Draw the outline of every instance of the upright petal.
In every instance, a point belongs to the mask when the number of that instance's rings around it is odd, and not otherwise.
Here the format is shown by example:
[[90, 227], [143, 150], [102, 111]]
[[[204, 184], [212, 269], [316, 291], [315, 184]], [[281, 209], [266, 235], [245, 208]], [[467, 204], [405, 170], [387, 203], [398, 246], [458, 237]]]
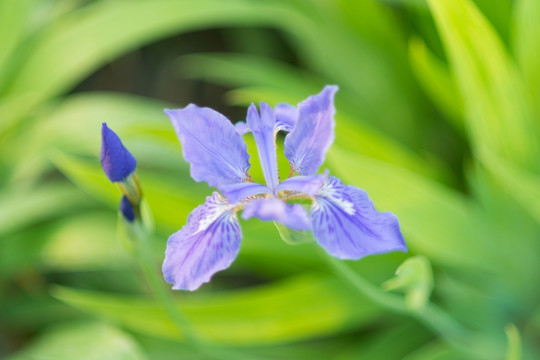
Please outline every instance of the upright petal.
[[310, 97], [298, 105], [299, 116], [295, 126], [285, 139], [285, 155], [288, 159], [293, 170], [301, 175], [312, 175], [316, 173], [319, 167], [324, 161], [326, 152], [334, 139], [334, 116], [335, 112], [334, 103], [334, 95], [338, 89], [337, 86], [326, 86], [319, 94]]
[[294, 127], [297, 121], [298, 117], [298, 111], [297, 107], [289, 104], [283, 103], [279, 103], [273, 108], [276, 120], [275, 130], [279, 131], [283, 131], [290, 132]]
[[274, 133], [274, 128], [276, 120], [271, 107], [261, 101], [260, 106], [260, 116], [255, 105], [253, 104], [249, 107], [247, 117], [247, 125], [251, 130], [257, 145], [258, 152], [267, 186], [273, 191], [279, 182], [278, 177], [278, 172]]
[[396, 250], [406, 251], [406, 246], [400, 230], [397, 217], [389, 212], [380, 213], [376, 209], [364, 190], [351, 186], [346, 186], [338, 179], [331, 176], [315, 198], [311, 213], [313, 232], [318, 243], [330, 254], [341, 259], [358, 259], [369, 254], [383, 253]]
[[246, 146], [241, 136], [235, 130], [231, 122], [221, 114], [209, 108], [202, 108], [192, 104], [183, 109], [164, 111], [170, 117], [182, 145], [184, 157], [191, 165], [191, 176], [197, 181], [205, 181], [211, 186], [216, 186], [241, 182], [247, 178], [247, 172], [250, 166]]
[[311, 228], [308, 216], [306, 211], [300, 204], [289, 204], [281, 200], [274, 198], [265, 198], [263, 199], [253, 200], [247, 204], [242, 214], [242, 219], [248, 219], [252, 217], [256, 217], [262, 220], [267, 221], [274, 220], [294, 230], [308, 230]]
[[189, 215], [187, 224], [181, 230], [170, 236], [167, 244], [166, 255], [163, 265], [163, 272], [166, 282], [173, 284], [173, 289], [194, 290], [204, 283], [209, 281], [213, 274], [230, 266], [238, 254], [242, 235], [233, 205], [229, 204], [219, 193], [215, 192], [207, 198], [205, 204], [198, 207]]
[[[294, 106], [289, 104], [283, 103], [279, 103], [273, 108], [275, 119], [274, 132], [279, 131], [284, 131], [289, 132], [293, 129], [298, 117], [298, 109]], [[251, 130], [246, 122], [238, 121], [234, 126], [236, 131], [241, 135], [251, 132]]]
[[273, 194], [266, 186], [251, 182], [243, 182], [245, 183], [232, 184], [223, 186], [219, 188], [220, 192], [226, 197], [231, 204], [235, 204], [243, 199], [256, 195], [263, 194]]
[[102, 123], [102, 145], [100, 158], [103, 170], [111, 182], [118, 182], [122, 181], [134, 172], [136, 167], [136, 160], [128, 150], [123, 145], [120, 139], [115, 132], [108, 128], [106, 123]]

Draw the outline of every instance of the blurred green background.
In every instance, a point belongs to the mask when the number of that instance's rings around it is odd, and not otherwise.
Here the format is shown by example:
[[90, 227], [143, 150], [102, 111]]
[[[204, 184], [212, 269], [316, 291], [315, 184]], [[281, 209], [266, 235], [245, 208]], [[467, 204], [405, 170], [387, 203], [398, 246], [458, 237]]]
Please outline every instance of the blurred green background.
[[[346, 183], [366, 189], [379, 210], [397, 213], [410, 253], [387, 253], [345, 264], [367, 281], [376, 293], [367, 294], [335, 274], [313, 244], [290, 246], [282, 241], [273, 225], [255, 220], [242, 222], [244, 238], [238, 260], [195, 293], [174, 292], [173, 296], [207, 346], [223, 349], [222, 358], [273, 359], [539, 359], [540, 355], [540, 1], [531, 0], [175, 0], [0, 0], [0, 359], [207, 359], [207, 355], [186, 345], [159, 302], [155, 300], [135, 261], [117, 237], [117, 206], [120, 194], [100, 170], [100, 124], [106, 121], [138, 160], [138, 174], [156, 223], [152, 251], [156, 272], [160, 269], [167, 237], [184, 225], [188, 214], [213, 190], [191, 179], [172, 127], [162, 111], [164, 107], [182, 107], [192, 102], [219, 110], [233, 121], [244, 120], [246, 105], [256, 101], [297, 103], [328, 84], [338, 84], [336, 138], [324, 166]], [[423, 266], [411, 266], [412, 279], [396, 297], [420, 296], [419, 306], [397, 311], [380, 300], [387, 294], [381, 287], [405, 259], [420, 254]], [[465, 346], [454, 339], [467, 339]]]

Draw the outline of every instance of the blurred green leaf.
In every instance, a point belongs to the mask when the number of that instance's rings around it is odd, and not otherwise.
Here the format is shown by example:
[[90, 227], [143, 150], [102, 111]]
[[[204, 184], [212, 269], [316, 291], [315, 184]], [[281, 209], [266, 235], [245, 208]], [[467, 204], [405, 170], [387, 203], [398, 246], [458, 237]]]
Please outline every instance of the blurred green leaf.
[[35, 189], [30, 189], [23, 187], [15, 187], [5, 188], [0, 193], [0, 244], [5, 234], [10, 233], [43, 221], [67, 214], [74, 208], [84, 209], [90, 207], [94, 204], [93, 200], [85, 196], [75, 189], [68, 187], [61, 183], [55, 184], [47, 184]]
[[507, 338], [508, 343], [508, 347], [506, 356], [506, 360], [521, 360], [522, 358], [521, 337], [518, 329], [514, 324], [510, 324], [506, 327], [505, 331]]
[[[226, 3], [214, 0], [190, 1], [179, 2], [172, 0], [153, 1], [149, 0], [136, 1], [102, 1], [92, 3], [76, 11], [71, 12], [52, 24], [41, 34], [32, 54], [24, 64], [9, 88], [9, 92], [15, 94], [35, 91], [39, 96], [31, 106], [57, 95], [78, 83], [94, 69], [111, 59], [129, 50], [170, 34], [210, 26], [235, 24], [242, 25], [266, 23], [277, 18], [284, 20], [283, 8], [272, 4], [258, 4], [241, 1], [230, 1]], [[122, 27], [118, 23], [118, 19], [122, 19]], [[92, 48], [91, 52], [85, 50]]]
[[538, 169], [539, 145], [536, 135], [540, 132], [532, 111], [531, 101], [517, 69], [500, 39], [492, 27], [470, 0], [429, 0], [429, 4], [459, 86], [465, 103], [466, 117], [471, 139], [477, 151], [484, 146], [506, 159], [529, 169]]
[[536, 96], [536, 104], [540, 99], [540, 26], [538, 19], [540, 16], [540, 2], [533, 0], [517, 0], [514, 5], [513, 32], [513, 46], [516, 58], [525, 79]]
[[144, 151], [137, 152], [137, 159], [150, 162], [154, 166], [161, 166], [169, 169], [187, 167], [181, 158], [180, 147], [170, 123], [162, 111], [168, 104], [151, 99], [130, 95], [102, 92], [71, 95], [59, 103], [52, 104], [35, 119], [36, 124], [24, 134], [25, 141], [5, 144], [5, 148], [18, 156], [5, 159], [13, 163], [14, 172], [11, 177], [15, 180], [28, 179], [36, 180], [41, 173], [50, 169], [51, 165], [48, 157], [57, 150], [97, 156], [100, 152], [101, 132], [101, 123], [105, 122], [120, 135], [128, 148], [132, 149], [132, 138], [139, 139], [144, 136], [144, 141], [140, 140], [135, 145], [144, 147]]
[[496, 178], [505, 189], [509, 193], [540, 223], [540, 177], [533, 173], [525, 169], [519, 167], [487, 150], [482, 152], [481, 159], [483, 164]]
[[139, 345], [127, 334], [118, 329], [111, 326], [99, 323], [76, 323], [68, 324], [58, 325], [50, 329], [27, 348], [14, 355], [9, 357], [9, 360], [70, 360], [74, 359], [87, 360], [142, 360], [146, 358]]
[[[30, 10], [36, 5], [37, 0], [21, 0], [17, 1], [1, 0], [0, 3], [0, 69], [6, 69], [6, 64], [14, 51], [20, 43], [25, 34], [25, 26], [29, 19]], [[6, 71], [0, 71], [0, 88], [1, 90], [7, 77], [10, 73]]]
[[[350, 328], [362, 326], [378, 316], [378, 309], [367, 301], [351, 296], [350, 289], [339, 282], [317, 274], [300, 276], [271, 284], [223, 293], [184, 295], [178, 302], [202, 337], [216, 343], [246, 345], [283, 343], [338, 333]], [[177, 338], [177, 330], [160, 306], [152, 300], [147, 300], [125, 295], [116, 295], [58, 287], [54, 287], [53, 292], [55, 297], [73, 306], [113, 321], [132, 330], [165, 338]]]
[[426, 92], [431, 98], [445, 114], [455, 128], [461, 131], [464, 131], [463, 116], [463, 101], [459, 95], [459, 91], [454, 79], [446, 66], [427, 48], [425, 43], [420, 38], [413, 38], [409, 43], [409, 57], [413, 71]]
[[43, 265], [48, 269], [53, 269], [57, 271], [89, 271], [106, 268], [126, 267], [130, 259], [117, 240], [115, 228], [116, 222], [114, 216], [109, 212], [89, 213], [65, 219], [50, 236], [41, 254]]

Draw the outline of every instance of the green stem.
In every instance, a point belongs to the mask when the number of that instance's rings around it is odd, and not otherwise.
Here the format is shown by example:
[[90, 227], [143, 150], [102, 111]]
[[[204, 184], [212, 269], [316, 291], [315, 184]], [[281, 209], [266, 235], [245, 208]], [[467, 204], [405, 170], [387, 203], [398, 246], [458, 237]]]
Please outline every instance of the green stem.
[[500, 354], [498, 346], [494, 346], [493, 342], [478, 334], [473, 333], [464, 327], [435, 305], [430, 303], [419, 309], [413, 309], [408, 307], [402, 297], [385, 292], [368, 281], [354, 271], [342, 261], [330, 256], [321, 250], [324, 254], [324, 257], [336, 274], [354, 286], [359, 293], [376, 303], [393, 312], [410, 316], [416, 319], [439, 334], [448, 344], [459, 350], [485, 358], [495, 358]]
[[170, 294], [170, 290], [165, 285], [162, 279], [155, 270], [151, 256], [150, 241], [150, 237], [140, 222], [134, 225], [136, 234], [133, 243], [135, 247], [135, 255], [143, 271], [154, 294], [175, 325], [179, 333], [183, 335], [188, 345], [194, 350], [211, 359], [217, 359], [232, 358], [242, 360], [253, 359], [253, 357], [245, 356], [237, 351], [216, 347], [210, 345], [201, 340], [188, 317], [185, 314], [180, 307], [175, 304]]
[[202, 348], [202, 343], [195, 331], [188, 318], [178, 306], [177, 307], [164, 285], [160, 277], [156, 274], [151, 257], [151, 252], [149, 248], [149, 243], [148, 239], [139, 239], [139, 241], [136, 245], [135, 253], [138, 261], [155, 296], [161, 303], [163, 307], [178, 330], [185, 338], [187, 343], [196, 348]]

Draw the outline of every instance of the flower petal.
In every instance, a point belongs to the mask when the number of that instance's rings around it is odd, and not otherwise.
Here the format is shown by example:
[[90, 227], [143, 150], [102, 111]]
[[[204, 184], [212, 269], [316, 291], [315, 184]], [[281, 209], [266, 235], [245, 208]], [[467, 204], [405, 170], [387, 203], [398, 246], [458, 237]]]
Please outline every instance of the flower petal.
[[292, 170], [301, 175], [312, 175], [316, 173], [319, 167], [324, 161], [326, 152], [334, 139], [334, 116], [335, 112], [334, 103], [334, 95], [338, 89], [337, 86], [326, 86], [319, 94], [310, 97], [298, 105], [299, 116], [295, 126], [285, 139], [285, 155], [291, 164]]
[[321, 175], [303, 176], [295, 176], [287, 179], [279, 184], [276, 189], [276, 192], [283, 191], [293, 191], [302, 193], [310, 196], [314, 196], [318, 193], [328, 176], [328, 172], [324, 172], [326, 173]]
[[111, 182], [118, 182], [122, 181], [135, 171], [136, 165], [136, 160], [128, 150], [123, 145], [120, 139], [115, 132], [108, 128], [106, 123], [102, 123], [102, 145], [100, 158], [103, 170]]
[[273, 194], [266, 186], [255, 183], [249, 182], [245, 182], [243, 183], [233, 184], [222, 186], [219, 189], [222, 194], [226, 197], [231, 204], [237, 203], [241, 200], [249, 197], [254, 195], [265, 194]]
[[242, 219], [248, 219], [252, 217], [256, 217], [262, 220], [267, 221], [274, 220], [294, 230], [308, 230], [311, 228], [309, 219], [306, 211], [300, 204], [289, 204], [281, 200], [274, 198], [265, 198], [263, 199], [253, 200], [247, 204], [242, 214]]
[[312, 207], [311, 216], [313, 231], [317, 242], [330, 254], [341, 259], [358, 259], [369, 254], [383, 253], [396, 250], [407, 251], [403, 237], [400, 231], [398, 220], [396, 216], [389, 212], [380, 213], [376, 209], [364, 190], [351, 186], [345, 186], [338, 178], [330, 177], [317, 196]]
[[[273, 108], [276, 121], [274, 127], [274, 132], [280, 131], [284, 131], [289, 132], [293, 129], [298, 117], [298, 110], [295, 106], [285, 103], [279, 103]], [[252, 132], [246, 122], [238, 121], [234, 126], [238, 134], [243, 135], [247, 133]]]
[[285, 103], [279, 103], [273, 108], [276, 120], [275, 129], [277, 131], [283, 131], [290, 132], [294, 127], [297, 121], [298, 117], [298, 110], [295, 106]]
[[229, 204], [219, 193], [215, 192], [207, 198], [205, 204], [198, 207], [189, 215], [187, 224], [181, 230], [170, 236], [167, 244], [166, 257], [164, 261], [162, 270], [166, 281], [173, 284], [173, 289], [194, 290], [204, 283], [209, 281], [213, 274], [230, 266], [236, 257], [238, 253], [242, 236], [240, 228], [233, 205]]
[[247, 125], [251, 130], [257, 145], [258, 152], [263, 172], [267, 186], [273, 191], [279, 182], [278, 175], [277, 162], [274, 133], [274, 128], [276, 120], [271, 107], [262, 101], [260, 104], [260, 116], [255, 105], [253, 104], [248, 108], [247, 121]]
[[209, 108], [202, 108], [192, 104], [184, 108], [176, 110], [165, 110], [166, 114], [170, 117], [183, 148], [184, 157], [191, 165], [191, 176], [197, 181], [205, 181], [211, 186], [215, 186], [243, 182], [247, 177], [247, 172], [250, 166], [246, 146], [242, 138], [236, 131], [228, 119], [219, 113]]

